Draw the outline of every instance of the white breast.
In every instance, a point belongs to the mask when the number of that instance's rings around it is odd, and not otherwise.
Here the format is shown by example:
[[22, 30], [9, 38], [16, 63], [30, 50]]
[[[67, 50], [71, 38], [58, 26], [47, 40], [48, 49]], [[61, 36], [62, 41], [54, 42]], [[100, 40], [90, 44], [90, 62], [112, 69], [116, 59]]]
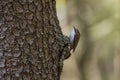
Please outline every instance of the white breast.
[[69, 37], [71, 44], [73, 42], [75, 34], [75, 30], [73, 29], [70, 33]]

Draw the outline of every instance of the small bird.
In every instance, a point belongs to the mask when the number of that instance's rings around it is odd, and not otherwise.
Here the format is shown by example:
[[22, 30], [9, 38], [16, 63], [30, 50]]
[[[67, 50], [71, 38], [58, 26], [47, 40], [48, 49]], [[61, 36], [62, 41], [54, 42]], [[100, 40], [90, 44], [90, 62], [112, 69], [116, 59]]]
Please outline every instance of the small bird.
[[74, 28], [71, 32], [69, 36], [70, 42], [70, 50], [74, 50], [72, 51], [74, 52], [77, 46], [80, 39], [80, 33], [78, 29], [74, 27]]

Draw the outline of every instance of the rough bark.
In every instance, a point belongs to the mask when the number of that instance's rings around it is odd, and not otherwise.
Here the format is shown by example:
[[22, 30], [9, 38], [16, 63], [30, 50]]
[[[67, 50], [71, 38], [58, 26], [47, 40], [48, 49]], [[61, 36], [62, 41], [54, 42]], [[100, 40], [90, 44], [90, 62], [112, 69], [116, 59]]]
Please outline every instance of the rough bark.
[[69, 55], [68, 43], [69, 43], [68, 37], [66, 37], [62, 34], [61, 29], [59, 25], [59, 22], [56, 15], [55, 0], [0, 0], [0, 80], [59, 80], [62, 69], [64, 57], [65, 54]]

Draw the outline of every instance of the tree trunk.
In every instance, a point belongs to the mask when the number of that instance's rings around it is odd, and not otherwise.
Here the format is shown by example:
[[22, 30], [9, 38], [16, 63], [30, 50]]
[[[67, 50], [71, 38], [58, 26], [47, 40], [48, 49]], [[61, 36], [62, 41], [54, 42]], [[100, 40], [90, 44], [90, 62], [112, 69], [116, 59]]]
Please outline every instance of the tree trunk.
[[56, 1], [54, 0], [0, 0], [0, 80], [59, 80], [61, 71], [62, 70], [63, 62], [65, 55], [70, 55], [68, 45], [67, 45], [69, 42], [68, 37], [66, 37], [62, 34], [61, 29], [59, 25], [59, 22], [56, 15], [56, 7], [55, 9]]

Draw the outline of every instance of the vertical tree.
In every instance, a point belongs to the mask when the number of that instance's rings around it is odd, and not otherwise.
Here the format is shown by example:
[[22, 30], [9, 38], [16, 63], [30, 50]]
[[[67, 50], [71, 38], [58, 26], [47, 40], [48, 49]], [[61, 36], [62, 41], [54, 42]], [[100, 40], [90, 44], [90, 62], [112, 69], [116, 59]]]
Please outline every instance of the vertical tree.
[[58, 19], [56, 15], [56, 11], [55, 4], [56, 4], [55, 0], [0, 0], [0, 80], [59, 80], [60, 78], [60, 74], [62, 69], [64, 57], [66, 54], [69, 55], [69, 51], [68, 46], [69, 41], [68, 38], [63, 35], [60, 28]]

